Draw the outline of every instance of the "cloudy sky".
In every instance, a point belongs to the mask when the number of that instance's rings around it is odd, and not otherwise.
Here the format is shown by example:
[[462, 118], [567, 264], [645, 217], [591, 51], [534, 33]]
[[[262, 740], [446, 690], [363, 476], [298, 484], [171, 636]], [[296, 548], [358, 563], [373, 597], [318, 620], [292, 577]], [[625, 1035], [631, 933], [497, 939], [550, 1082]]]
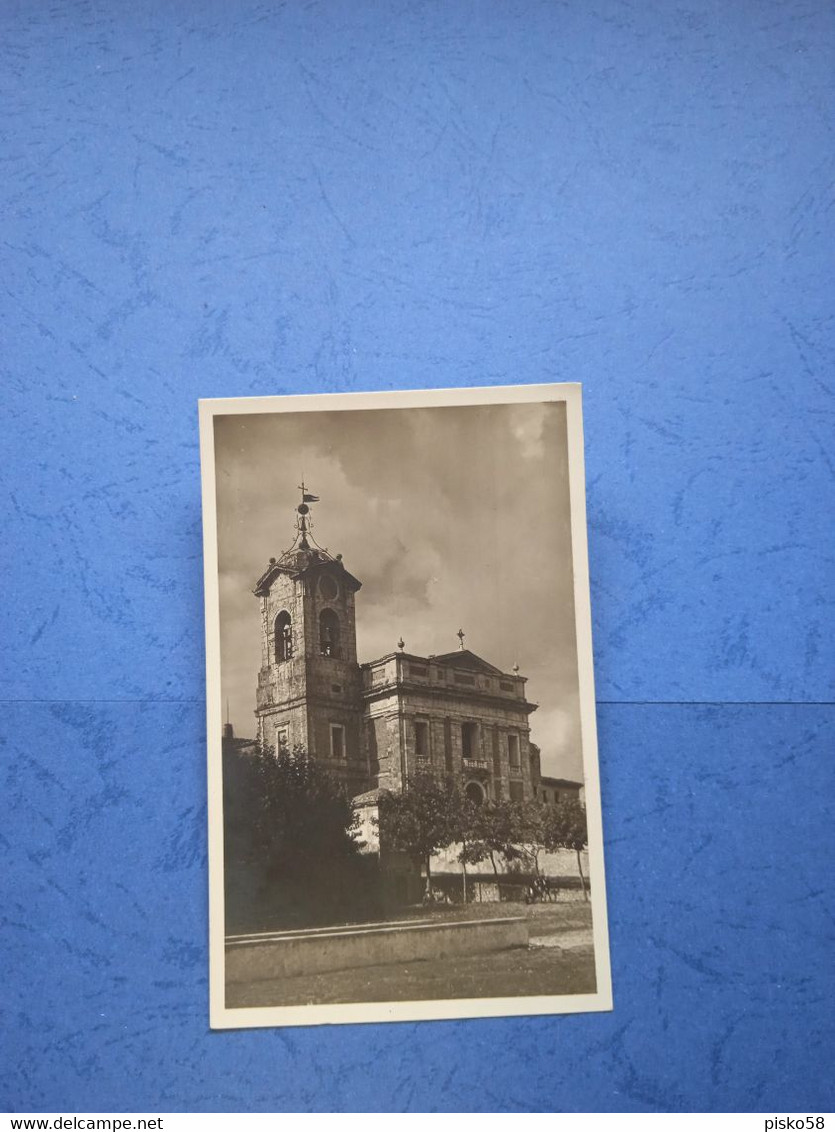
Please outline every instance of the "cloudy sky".
[[279, 556], [292, 543], [301, 479], [322, 501], [312, 507], [315, 540], [332, 554], [343, 553], [345, 567], [364, 584], [357, 595], [357, 638], [360, 663], [394, 651], [401, 634], [408, 652], [420, 655], [438, 654], [458, 648], [457, 629], [465, 629], [466, 647], [507, 672], [516, 662], [527, 679], [528, 698], [541, 706], [531, 717], [532, 739], [542, 747], [544, 773], [581, 779], [579, 707], [573, 603], [565, 407], [559, 403], [235, 415], [215, 417], [223, 697], [228, 697], [236, 735], [254, 735], [255, 686], [260, 660], [259, 604], [251, 589], [272, 556]]

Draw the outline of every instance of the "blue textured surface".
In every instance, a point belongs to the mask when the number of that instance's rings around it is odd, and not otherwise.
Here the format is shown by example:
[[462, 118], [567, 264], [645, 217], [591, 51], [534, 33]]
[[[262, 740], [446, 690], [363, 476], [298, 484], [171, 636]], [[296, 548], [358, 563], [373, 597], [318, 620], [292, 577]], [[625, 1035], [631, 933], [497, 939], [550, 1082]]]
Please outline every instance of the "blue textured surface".
[[[70, 0], [47, 8], [8, 2], [0, 13], [3, 95], [3, 576], [4, 822], [2, 1106], [21, 1109], [564, 1108], [832, 1108], [832, 707], [832, 603], [832, 430], [833, 12], [823, 2], [563, 3], [167, 3]], [[611, 1016], [210, 1035], [206, 1029], [203, 641], [196, 397], [547, 380], [584, 382], [592, 578], [616, 1008]], [[660, 706], [671, 701], [717, 701], [717, 707]]]

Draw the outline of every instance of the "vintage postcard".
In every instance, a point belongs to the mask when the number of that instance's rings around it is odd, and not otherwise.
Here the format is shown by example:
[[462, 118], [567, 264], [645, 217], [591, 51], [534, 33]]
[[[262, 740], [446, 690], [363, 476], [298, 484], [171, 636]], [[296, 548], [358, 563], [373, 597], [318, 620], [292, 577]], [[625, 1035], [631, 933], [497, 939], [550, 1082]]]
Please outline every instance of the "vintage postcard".
[[205, 554], [210, 872], [210, 1015], [215, 1028], [600, 1011], [612, 1009], [593, 684], [580, 387], [571, 384], [201, 401], [200, 412]]

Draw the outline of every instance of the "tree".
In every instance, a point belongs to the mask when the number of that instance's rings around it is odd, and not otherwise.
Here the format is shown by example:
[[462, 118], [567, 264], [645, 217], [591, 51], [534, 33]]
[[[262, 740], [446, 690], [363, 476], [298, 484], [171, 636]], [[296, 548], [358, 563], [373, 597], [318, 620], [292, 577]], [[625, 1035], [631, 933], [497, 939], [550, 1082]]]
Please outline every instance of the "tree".
[[543, 829], [544, 847], [549, 850], [566, 849], [575, 851], [584, 897], [588, 902], [589, 896], [585, 877], [583, 873], [581, 853], [587, 844], [588, 837], [587, 833], [586, 810], [577, 799], [568, 799], [552, 807], [547, 807]]
[[242, 753], [232, 751], [224, 755], [224, 834], [228, 904], [236, 909], [236, 916], [248, 922], [259, 917], [258, 905], [270, 909], [270, 919], [291, 922], [317, 922], [350, 910], [351, 904], [363, 899], [363, 868], [356, 836], [357, 818], [352, 804], [342, 787], [300, 746], [292, 752], [260, 746]]
[[453, 780], [446, 781], [429, 773], [422, 772], [407, 780], [403, 793], [383, 792], [379, 799], [379, 824], [381, 843], [407, 853], [425, 867], [427, 895], [431, 892], [431, 855], [455, 841], [461, 826], [462, 795]]
[[539, 802], [533, 800], [519, 803], [511, 803], [511, 831], [513, 838], [513, 845], [520, 855], [532, 864], [536, 875], [540, 876], [539, 863], [539, 854], [545, 847], [544, 843], [547, 814], [547, 807]]
[[508, 801], [487, 802], [478, 808], [473, 816], [472, 841], [472, 852], [481, 854], [476, 860], [481, 860], [489, 856], [494, 874], [498, 878], [497, 854], [509, 860], [519, 855], [514, 845], [518, 832], [518, 816], [516, 810], [516, 804]]
[[463, 884], [463, 901], [467, 903], [467, 877], [466, 868], [467, 864], [478, 864], [490, 853], [489, 848], [482, 838], [482, 824], [481, 816], [485, 806], [474, 802], [463, 793], [454, 807], [452, 817], [454, 828], [454, 841], [461, 844], [457, 859], [462, 864]]
[[278, 874], [301, 870], [306, 873], [314, 866], [354, 856], [359, 848], [356, 839], [357, 818], [351, 800], [324, 768], [300, 746], [291, 752], [282, 747], [276, 754], [270, 748], [259, 750], [252, 760], [256, 798], [252, 819], [251, 850], [266, 867]]

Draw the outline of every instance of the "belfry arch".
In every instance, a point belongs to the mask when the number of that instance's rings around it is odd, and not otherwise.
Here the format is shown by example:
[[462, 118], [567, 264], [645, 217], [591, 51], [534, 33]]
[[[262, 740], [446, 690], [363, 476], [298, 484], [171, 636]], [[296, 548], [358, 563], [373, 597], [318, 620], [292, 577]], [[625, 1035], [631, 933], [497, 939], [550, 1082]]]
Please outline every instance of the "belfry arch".
[[287, 610], [282, 610], [276, 617], [274, 625], [274, 653], [276, 662], [281, 662], [291, 659], [293, 655], [293, 643], [292, 620], [290, 614]]
[[340, 636], [340, 625], [338, 616], [333, 609], [327, 608], [320, 613], [319, 622], [320, 653], [324, 656], [337, 658], [341, 657]]

